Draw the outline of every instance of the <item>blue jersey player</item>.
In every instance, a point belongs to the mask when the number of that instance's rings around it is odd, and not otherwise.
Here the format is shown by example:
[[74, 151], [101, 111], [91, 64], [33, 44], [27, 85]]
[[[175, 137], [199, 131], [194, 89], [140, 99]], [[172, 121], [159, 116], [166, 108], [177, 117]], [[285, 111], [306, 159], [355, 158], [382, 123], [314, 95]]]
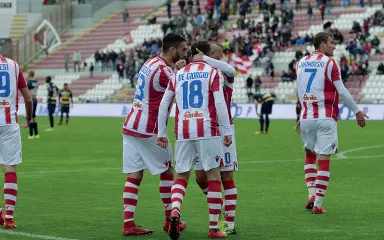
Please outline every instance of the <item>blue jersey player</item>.
[[[253, 99], [254, 99], [256, 113], [260, 118], [260, 131], [256, 132], [255, 134], [259, 135], [260, 134], [268, 134], [269, 126], [270, 122], [269, 115], [272, 114], [272, 109], [276, 95], [273, 93], [268, 93], [264, 94], [262, 93], [258, 93], [253, 95]], [[258, 104], [261, 104], [261, 109], [260, 114], [258, 111]], [[265, 124], [265, 129], [264, 126], [264, 122]]]

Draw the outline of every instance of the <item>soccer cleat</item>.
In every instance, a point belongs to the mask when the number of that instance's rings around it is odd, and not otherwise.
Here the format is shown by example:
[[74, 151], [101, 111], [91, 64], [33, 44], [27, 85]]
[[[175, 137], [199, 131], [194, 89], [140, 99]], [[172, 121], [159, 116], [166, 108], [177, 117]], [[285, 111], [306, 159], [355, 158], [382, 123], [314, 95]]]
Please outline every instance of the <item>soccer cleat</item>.
[[312, 210], [314, 206], [315, 196], [313, 196], [309, 198], [305, 206], [306, 209], [311, 210]]
[[221, 230], [217, 229], [210, 229], [208, 233], [208, 238], [227, 238], [227, 235], [219, 231]]
[[62, 125], [62, 122], [58, 122], [58, 125]]
[[9, 219], [5, 218], [4, 219], [4, 229], [12, 229], [17, 227], [15, 220], [12, 218]]
[[264, 134], [268, 134], [268, 131], [264, 131]]
[[236, 230], [235, 227], [231, 228], [226, 224], [224, 224], [223, 228], [220, 228], [220, 230], [224, 231], [225, 234], [229, 235], [236, 234]]
[[44, 131], [48, 132], [51, 132], [55, 129], [51, 128], [49, 128]]
[[28, 136], [28, 139], [31, 140], [35, 139], [35, 137], [33, 136]]
[[326, 212], [327, 211], [322, 208], [320, 208], [316, 206], [314, 206], [312, 210], [312, 214], [325, 214]]
[[35, 135], [35, 139], [40, 139], [40, 136], [39, 135]]
[[254, 133], [257, 135], [264, 134], [264, 131], [259, 131]]
[[180, 232], [180, 216], [178, 212], [174, 211], [173, 213], [172, 211], [170, 222], [171, 220], [171, 224], [169, 225], [168, 234], [171, 239], [172, 240], [179, 240]]
[[140, 226], [133, 226], [131, 227], [124, 227], [123, 230], [123, 236], [137, 235], [141, 235], [152, 234], [153, 232], [153, 230], [145, 229]]
[[[166, 219], [164, 222], [163, 229], [168, 232], [168, 230], [171, 224], [171, 220], [170, 219]], [[179, 223], [180, 231], [184, 230], [187, 226], [186, 222], [184, 222], [180, 221]]]

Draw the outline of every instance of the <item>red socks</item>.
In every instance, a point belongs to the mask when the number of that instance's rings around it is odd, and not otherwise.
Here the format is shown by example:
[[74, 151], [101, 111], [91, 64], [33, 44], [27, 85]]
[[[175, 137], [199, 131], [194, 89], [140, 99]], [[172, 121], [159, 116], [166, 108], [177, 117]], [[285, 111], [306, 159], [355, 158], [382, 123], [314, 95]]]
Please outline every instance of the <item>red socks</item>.
[[306, 184], [307, 187], [309, 192], [309, 198], [315, 195], [316, 188], [315, 184], [317, 172], [316, 165], [316, 154], [310, 154], [306, 153], [306, 157], [304, 169]]
[[134, 217], [134, 215], [137, 203], [138, 196], [138, 191], [141, 181], [141, 180], [131, 178], [127, 178], [125, 185], [123, 194], [124, 208], [124, 227], [130, 227], [135, 226]]
[[169, 219], [171, 214], [172, 207], [171, 196], [171, 192], [172, 186], [174, 182], [174, 177], [173, 173], [167, 173], [165, 174], [161, 174], [160, 177], [160, 184], [159, 188], [160, 192], [160, 196], [164, 205], [164, 209], [166, 218]]

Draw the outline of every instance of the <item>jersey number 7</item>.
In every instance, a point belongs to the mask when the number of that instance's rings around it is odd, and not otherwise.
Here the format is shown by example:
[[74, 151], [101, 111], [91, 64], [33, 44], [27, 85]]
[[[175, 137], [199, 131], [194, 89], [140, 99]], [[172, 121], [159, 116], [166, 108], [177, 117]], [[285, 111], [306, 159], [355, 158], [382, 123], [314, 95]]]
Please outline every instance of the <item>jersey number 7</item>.
[[306, 68], [304, 71], [312, 74], [310, 75], [306, 89], [306, 93], [309, 93], [311, 88], [311, 86], [315, 77], [316, 73], [317, 73], [317, 69], [315, 68]]

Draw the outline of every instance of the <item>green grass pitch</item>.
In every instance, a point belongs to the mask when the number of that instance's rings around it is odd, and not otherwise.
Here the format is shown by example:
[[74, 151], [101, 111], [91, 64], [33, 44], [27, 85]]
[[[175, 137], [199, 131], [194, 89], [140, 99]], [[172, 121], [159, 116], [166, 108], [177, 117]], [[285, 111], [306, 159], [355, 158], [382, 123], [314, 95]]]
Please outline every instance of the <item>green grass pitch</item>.
[[[238, 234], [228, 238], [245, 240], [260, 239], [287, 239], [291, 240], [306, 239], [383, 239], [384, 216], [382, 206], [384, 195], [384, 152], [384, 121], [369, 121], [365, 129], [359, 129], [354, 121], [343, 121], [339, 123], [339, 151], [357, 150], [346, 153], [343, 159], [335, 157], [331, 164], [331, 175], [330, 184], [324, 202], [324, 208], [329, 212], [325, 215], [313, 215], [303, 208], [307, 198], [303, 169], [304, 156], [300, 138], [293, 129], [295, 122], [271, 120], [270, 135], [254, 135], [258, 127], [258, 120], [236, 120], [237, 149], [240, 169], [235, 175], [236, 184], [238, 189], [238, 206], [236, 214], [236, 226]], [[122, 191], [126, 176], [122, 172], [122, 146], [121, 127], [124, 120], [120, 118], [71, 118], [70, 126], [56, 126], [56, 131], [47, 133], [43, 131], [48, 122], [46, 117], [39, 117], [41, 140], [27, 140], [27, 130], [22, 130], [23, 146], [23, 163], [18, 167], [19, 175], [19, 194], [15, 214], [18, 226], [13, 232], [48, 236], [59, 238], [107, 240], [112, 239], [148, 239], [164, 240], [168, 239], [167, 235], [162, 229], [164, 214], [158, 191], [159, 176], [151, 176], [147, 171], [139, 192], [139, 201], [136, 212], [136, 223], [154, 230], [154, 235], [135, 237], [122, 237], [123, 212]], [[205, 198], [192, 177], [186, 193], [185, 202], [182, 207], [182, 218], [188, 223], [188, 227], [182, 234], [182, 239], [205, 239], [208, 227], [208, 212]], [[12, 236], [1, 230], [0, 239], [32, 239], [32, 237]], [[173, 119], [168, 133], [173, 143]]]

